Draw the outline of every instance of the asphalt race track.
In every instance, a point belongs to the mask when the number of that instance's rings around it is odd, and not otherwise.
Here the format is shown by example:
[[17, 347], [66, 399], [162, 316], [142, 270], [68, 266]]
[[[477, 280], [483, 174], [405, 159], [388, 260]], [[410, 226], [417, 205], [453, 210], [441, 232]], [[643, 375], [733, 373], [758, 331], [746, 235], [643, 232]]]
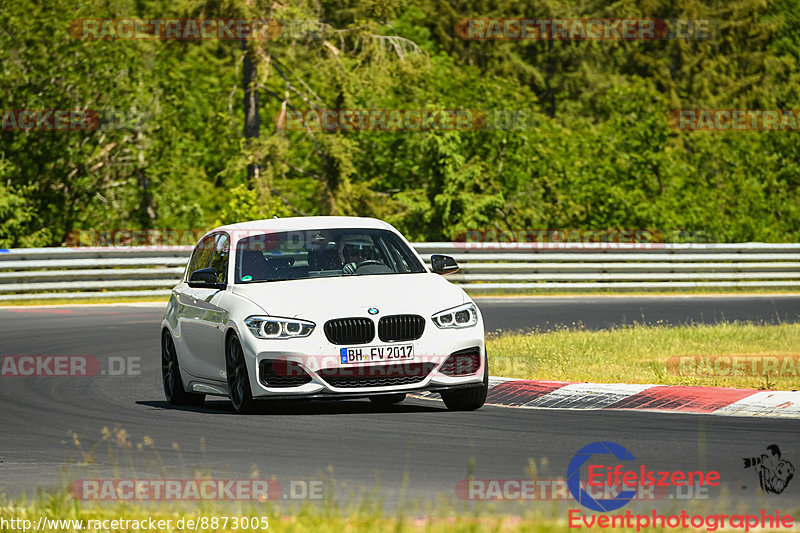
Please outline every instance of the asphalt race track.
[[[651, 470], [718, 470], [729, 497], [755, 509], [765, 505], [759, 497], [755, 471], [743, 468], [742, 457], [760, 456], [769, 444], [779, 443], [785, 457], [800, 468], [800, 421], [702, 415], [486, 407], [471, 413], [449, 413], [439, 401], [411, 399], [398, 406], [378, 408], [366, 401], [312, 402], [279, 405], [257, 415], [236, 416], [224, 399], [209, 399], [203, 408], [175, 409], [164, 403], [160, 380], [159, 322], [162, 310], [151, 306], [90, 306], [86, 307], [0, 309], [0, 355], [84, 355], [98, 358], [100, 373], [91, 377], [0, 377], [0, 489], [11, 496], [38, 487], [62, 486], [75, 479], [110, 477], [192, 478], [198, 470], [222, 478], [277, 478], [286, 494], [292, 480], [327, 479], [337, 491], [375, 490], [390, 504], [403, 498], [443, 496], [454, 499], [456, 484], [470, 474], [479, 479], [525, 479], [530, 460], [536, 461], [539, 479], [565, 477], [568, 461], [583, 446], [599, 440], [621, 443]], [[728, 319], [795, 322], [800, 319], [800, 296], [758, 297], [669, 297], [495, 299], [479, 300], [489, 330], [557, 327], [575, 322], [594, 329], [635, 321], [676, 323]], [[771, 495], [770, 508], [796, 507], [800, 494], [800, 479], [795, 479], [781, 495]], [[122, 446], [101, 442], [103, 429], [118, 426], [127, 432], [119, 436]], [[116, 376], [120, 361], [139, 364]], [[138, 451], [146, 436], [154, 441]]]

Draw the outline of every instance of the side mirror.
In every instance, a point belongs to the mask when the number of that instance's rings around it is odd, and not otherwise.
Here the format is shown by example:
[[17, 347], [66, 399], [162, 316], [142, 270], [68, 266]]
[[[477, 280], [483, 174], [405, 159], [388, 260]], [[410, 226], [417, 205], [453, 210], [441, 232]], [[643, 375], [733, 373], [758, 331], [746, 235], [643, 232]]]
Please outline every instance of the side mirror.
[[453, 273], [459, 271], [459, 266], [453, 257], [445, 255], [440, 255], [436, 254], [431, 256], [431, 268], [434, 273], [444, 275]]
[[190, 276], [188, 284], [190, 288], [209, 288], [221, 290], [225, 288], [226, 284], [217, 282], [217, 274], [213, 268], [209, 267], [210, 268], [205, 268], [194, 271]]

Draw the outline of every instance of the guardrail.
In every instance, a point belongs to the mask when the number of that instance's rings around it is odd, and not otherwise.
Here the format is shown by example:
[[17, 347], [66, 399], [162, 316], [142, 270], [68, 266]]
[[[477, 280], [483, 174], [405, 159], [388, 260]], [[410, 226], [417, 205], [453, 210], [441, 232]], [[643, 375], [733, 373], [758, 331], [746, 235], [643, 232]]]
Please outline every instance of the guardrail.
[[[630, 244], [596, 243], [575, 245], [563, 244], [515, 243], [511, 244], [447, 243], [414, 243], [415, 249], [428, 261], [431, 253], [451, 254], [459, 263], [462, 270], [447, 277], [472, 292], [497, 290], [610, 289], [658, 289], [724, 287], [800, 287], [800, 244]], [[152, 296], [166, 296], [181, 277], [191, 252], [191, 247], [121, 248], [49, 248], [0, 250], [0, 301], [34, 299]]]

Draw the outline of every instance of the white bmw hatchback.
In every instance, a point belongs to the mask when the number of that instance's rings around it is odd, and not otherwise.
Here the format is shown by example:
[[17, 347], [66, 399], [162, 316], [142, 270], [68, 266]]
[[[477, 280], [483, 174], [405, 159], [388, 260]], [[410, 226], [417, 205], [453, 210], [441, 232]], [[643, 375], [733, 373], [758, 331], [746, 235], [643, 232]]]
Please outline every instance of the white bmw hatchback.
[[250, 412], [261, 399], [338, 399], [367, 397], [375, 403], [399, 403], [412, 391], [438, 391], [449, 410], [475, 410], [484, 404], [489, 386], [483, 322], [479, 309], [463, 290], [440, 276], [458, 270], [454, 258], [433, 254], [430, 270], [398, 230], [378, 219], [347, 217], [301, 217], [258, 221], [220, 227], [207, 233], [194, 249], [182, 282], [174, 287], [162, 321], [161, 336], [163, 389], [170, 404], [200, 405], [207, 395], [229, 396], [236, 412]]

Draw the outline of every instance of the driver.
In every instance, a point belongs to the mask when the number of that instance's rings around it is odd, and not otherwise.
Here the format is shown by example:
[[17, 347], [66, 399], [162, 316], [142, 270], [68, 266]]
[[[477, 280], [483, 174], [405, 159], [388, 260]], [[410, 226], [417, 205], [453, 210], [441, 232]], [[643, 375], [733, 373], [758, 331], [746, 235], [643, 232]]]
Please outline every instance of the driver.
[[373, 243], [367, 236], [345, 236], [339, 244], [339, 255], [343, 265], [342, 271], [346, 274], [354, 274], [359, 265], [363, 262], [371, 259], [373, 255], [372, 252]]

